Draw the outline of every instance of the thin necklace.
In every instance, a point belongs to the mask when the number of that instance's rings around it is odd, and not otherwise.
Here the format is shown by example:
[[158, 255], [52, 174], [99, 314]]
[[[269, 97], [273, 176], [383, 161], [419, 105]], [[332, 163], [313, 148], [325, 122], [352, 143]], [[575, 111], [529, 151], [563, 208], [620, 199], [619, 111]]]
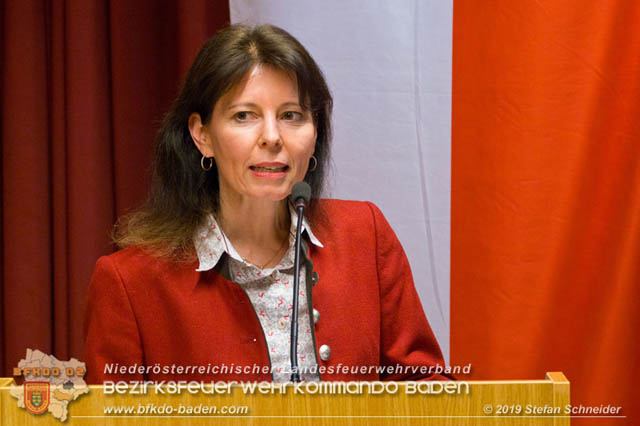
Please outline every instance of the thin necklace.
[[264, 269], [266, 266], [267, 265], [273, 261], [282, 250], [286, 243], [289, 239], [289, 235], [288, 232], [285, 236], [281, 245], [273, 256], [272, 258], [271, 258], [261, 266], [259, 266], [259, 269]]
[[[273, 261], [282, 250], [286, 243], [289, 239], [289, 233], [287, 233], [284, 238], [282, 243], [275, 253], [272, 258], [271, 258], [265, 263], [262, 266], [258, 265], [259, 269], [264, 269], [267, 265]], [[229, 253], [230, 251], [227, 243], [227, 239], [225, 233], [223, 233], [221, 228], [221, 232], [226, 249], [226, 252]]]

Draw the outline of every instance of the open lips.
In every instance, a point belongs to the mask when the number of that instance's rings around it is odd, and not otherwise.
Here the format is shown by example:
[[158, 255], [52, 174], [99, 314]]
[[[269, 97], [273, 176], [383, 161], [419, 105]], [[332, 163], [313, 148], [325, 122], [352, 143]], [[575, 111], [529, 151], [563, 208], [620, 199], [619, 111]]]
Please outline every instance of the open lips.
[[261, 163], [253, 165], [249, 168], [255, 172], [262, 173], [281, 173], [286, 172], [290, 167], [284, 163], [275, 162], [271, 163]]
[[289, 170], [289, 166], [284, 163], [259, 163], [248, 167], [254, 175], [259, 177], [274, 178], [281, 178], [285, 176], [287, 171]]

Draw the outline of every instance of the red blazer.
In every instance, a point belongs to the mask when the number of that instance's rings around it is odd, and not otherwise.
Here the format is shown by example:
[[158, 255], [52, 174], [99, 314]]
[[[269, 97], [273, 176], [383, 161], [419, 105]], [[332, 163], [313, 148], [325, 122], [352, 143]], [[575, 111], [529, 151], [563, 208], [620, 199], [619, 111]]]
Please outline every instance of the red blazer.
[[[133, 246], [98, 260], [89, 288], [85, 324], [85, 360], [87, 367], [86, 379], [90, 384], [109, 380], [159, 380], [272, 381], [271, 373], [262, 371], [243, 374], [237, 368], [270, 367], [270, 361], [264, 334], [250, 301], [239, 285], [227, 280], [216, 271], [196, 272], [197, 262], [181, 264], [157, 258]], [[427, 321], [415, 289], [408, 261], [396, 236], [378, 208], [371, 203], [320, 199], [319, 206], [328, 220], [311, 224], [313, 231], [325, 248], [309, 245], [309, 254], [319, 278], [312, 291], [312, 304], [321, 314], [315, 328], [316, 352], [322, 379], [347, 381], [445, 379], [441, 376], [409, 371], [379, 372], [369, 366], [425, 366], [444, 365], [441, 352]], [[173, 372], [123, 374], [104, 372], [107, 363], [123, 366], [156, 366], [167, 369], [173, 366], [202, 366], [206, 373], [180, 374]], [[331, 351], [330, 359], [322, 361], [317, 348], [327, 344]], [[223, 365], [232, 370], [221, 373], [213, 367]], [[366, 367], [354, 372], [354, 366]]]

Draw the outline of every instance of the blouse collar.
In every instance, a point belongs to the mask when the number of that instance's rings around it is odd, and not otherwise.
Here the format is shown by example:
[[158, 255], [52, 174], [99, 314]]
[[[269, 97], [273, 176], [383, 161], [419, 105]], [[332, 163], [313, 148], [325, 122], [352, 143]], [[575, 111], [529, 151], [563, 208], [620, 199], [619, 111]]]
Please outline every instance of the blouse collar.
[[[204, 225], [197, 230], [194, 236], [194, 242], [199, 262], [199, 266], [195, 271], [206, 271], [214, 268], [224, 253], [227, 253], [233, 259], [243, 263], [246, 263], [232, 245], [219, 226], [213, 214], [209, 214]], [[289, 240], [289, 249], [285, 255], [281, 263], [275, 267], [264, 271], [269, 274], [273, 269], [287, 268], [292, 266], [294, 253], [292, 249], [294, 245], [298, 215], [293, 207], [289, 202], [289, 208], [291, 220]], [[322, 243], [316, 238], [311, 229], [306, 217], [303, 220], [302, 231], [306, 233], [311, 243], [319, 247], [323, 247]]]

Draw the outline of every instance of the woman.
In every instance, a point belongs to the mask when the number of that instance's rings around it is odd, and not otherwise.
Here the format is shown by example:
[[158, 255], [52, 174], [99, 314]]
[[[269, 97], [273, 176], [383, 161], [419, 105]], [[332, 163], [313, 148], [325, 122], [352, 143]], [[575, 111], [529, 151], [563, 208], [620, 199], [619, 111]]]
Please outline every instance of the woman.
[[[304, 180], [310, 184], [314, 198], [320, 195], [329, 155], [331, 96], [319, 68], [301, 44], [282, 29], [268, 25], [256, 27], [230, 26], [204, 44], [189, 72], [183, 88], [158, 133], [152, 192], [146, 204], [119, 224], [116, 234], [121, 250], [98, 261], [90, 286], [85, 326], [87, 381], [122, 380], [289, 380], [290, 317], [292, 308], [293, 246], [297, 215], [286, 200], [294, 183]], [[298, 363], [303, 381], [441, 378], [427, 368], [443, 363], [441, 353], [427, 322], [413, 284], [409, 265], [399, 242], [380, 211], [371, 203], [313, 199], [303, 228], [305, 260], [300, 278]]]

